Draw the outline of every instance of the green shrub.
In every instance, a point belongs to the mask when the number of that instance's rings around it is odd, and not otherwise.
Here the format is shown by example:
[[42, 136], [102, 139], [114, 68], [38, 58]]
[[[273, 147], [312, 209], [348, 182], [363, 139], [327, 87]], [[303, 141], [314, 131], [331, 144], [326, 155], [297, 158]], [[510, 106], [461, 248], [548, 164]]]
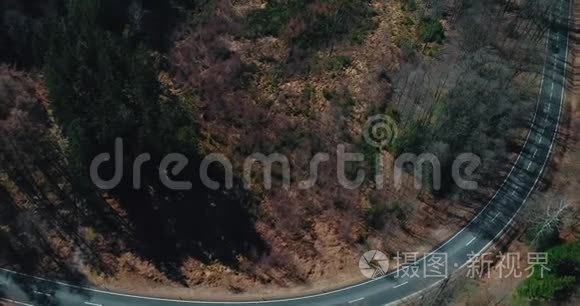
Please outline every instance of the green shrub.
[[362, 43], [365, 37], [379, 25], [372, 18], [377, 15], [371, 8], [368, 0], [339, 0], [329, 1], [331, 11], [323, 13], [315, 12], [308, 9], [306, 0], [289, 0], [285, 1], [269, 0], [265, 8], [254, 10], [248, 15], [246, 26], [246, 35], [250, 37], [277, 36], [293, 17], [299, 17], [305, 24], [304, 30], [291, 38], [290, 42], [304, 49], [317, 49], [325, 46], [334, 39], [341, 39], [350, 36], [352, 43]]
[[369, 34], [374, 31], [379, 27], [379, 23], [372, 19], [373, 18], [368, 17], [361, 23], [359, 27], [354, 30], [354, 31], [351, 35], [351, 42], [354, 44], [361, 45]]
[[302, 91], [301, 100], [303, 102], [310, 102], [314, 96], [315, 92], [315, 88], [313, 87], [311, 83], [306, 83]]
[[333, 71], [337, 71], [342, 70], [350, 66], [352, 62], [352, 59], [348, 56], [343, 55], [339, 55], [334, 57], [329, 61], [328, 66], [329, 70]]
[[554, 247], [547, 251], [548, 257], [548, 263], [544, 266], [548, 269], [544, 270], [543, 278], [540, 272], [540, 265], [534, 266], [534, 274], [523, 282], [518, 289], [518, 295], [533, 301], [552, 301], [563, 300], [573, 291], [574, 287], [580, 280], [580, 241], [575, 243], [567, 244]]
[[406, 222], [408, 217], [406, 212], [405, 211], [401, 206], [399, 202], [395, 202], [392, 209], [388, 211], [391, 213], [398, 219], [400, 223], [404, 223]]
[[380, 230], [384, 227], [386, 215], [388, 211], [387, 206], [380, 202], [375, 203], [371, 202], [371, 206], [365, 215], [365, 221], [367, 225], [374, 229]]
[[242, 64], [242, 68], [240, 72], [239, 77], [237, 84], [235, 84], [237, 89], [244, 89], [251, 85], [251, 84], [256, 78], [256, 76], [259, 71], [259, 70], [258, 66], [252, 63], [253, 64]]
[[412, 41], [408, 39], [402, 39], [399, 43], [399, 47], [401, 50], [402, 57], [406, 60], [412, 60], [416, 55], [416, 42]]
[[356, 101], [353, 96], [349, 93], [345, 93], [347, 94], [341, 99], [340, 104], [343, 108], [346, 113], [350, 113], [355, 105], [356, 105]]
[[572, 289], [575, 283], [575, 278], [570, 276], [558, 277], [548, 274], [542, 278], [533, 276], [525, 281], [523, 285], [518, 288], [518, 293], [531, 300], [540, 301], [553, 301], [562, 298], [563, 293], [568, 292]]
[[417, 2], [416, 0], [402, 0], [401, 7], [403, 11], [407, 11], [408, 12], [412, 11], [416, 11], [418, 7]]
[[444, 29], [442, 23], [438, 20], [428, 17], [422, 19], [419, 28], [419, 38], [422, 42], [427, 43], [435, 42], [442, 43], [445, 37]]
[[388, 107], [385, 113], [388, 116], [392, 119], [397, 123], [400, 123], [401, 121], [401, 114], [399, 110], [396, 106], [392, 106], [392, 105]]
[[308, 16], [307, 21], [309, 25], [304, 32], [294, 38], [292, 42], [305, 49], [317, 49], [325, 46], [331, 41], [350, 37], [352, 43], [360, 43], [364, 41], [364, 37], [377, 28], [378, 24], [371, 19], [377, 15], [370, 6], [368, 0], [337, 0], [339, 3], [335, 12], [327, 14], [315, 14]]
[[401, 23], [406, 26], [413, 26], [415, 23], [410, 17], [406, 16]]
[[324, 98], [329, 101], [332, 100], [335, 95], [334, 91], [332, 90], [327, 88], [323, 88], [322, 93]]
[[306, 0], [291, 0], [286, 2], [278, 1], [269, 1], [265, 8], [252, 11], [248, 16], [247, 21], [247, 34], [252, 37], [273, 36], [277, 36], [283, 27], [293, 15], [300, 11], [304, 10]]
[[409, 124], [406, 128], [401, 131], [393, 141], [393, 143], [389, 151], [393, 152], [396, 156], [405, 152], [418, 153], [424, 150], [428, 142], [431, 138], [431, 127], [427, 124], [420, 121], [416, 121]]

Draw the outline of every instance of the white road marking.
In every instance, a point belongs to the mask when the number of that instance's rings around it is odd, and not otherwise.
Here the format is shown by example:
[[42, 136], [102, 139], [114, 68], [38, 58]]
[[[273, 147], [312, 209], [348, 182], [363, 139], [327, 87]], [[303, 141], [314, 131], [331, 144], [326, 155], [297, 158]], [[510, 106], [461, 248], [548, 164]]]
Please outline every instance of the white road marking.
[[527, 170], [529, 170], [532, 165], [532, 161], [529, 161], [528, 165], [526, 169]]
[[473, 243], [476, 239], [476, 237], [474, 237], [465, 245], [468, 246]]
[[42, 295], [50, 297], [52, 296], [51, 294], [42, 292], [35, 290], [34, 289], [34, 293], [38, 295]]
[[534, 159], [536, 155], [538, 150], [539, 149], [535, 148], [532, 156]]
[[409, 283], [409, 281], [405, 281], [405, 282], [395, 286], [392, 288], [398, 288], [403, 286]]
[[493, 222], [500, 214], [500, 212], [499, 212], [497, 213], [496, 214], [492, 219], [491, 222]]
[[551, 105], [552, 104], [548, 103], [546, 112], [550, 112], [551, 106]]
[[34, 306], [34, 305], [21, 302], [20, 302], [13, 300], [5, 298], [0, 298], [1, 301], [5, 301], [6, 302], [15, 304], [19, 305], [30, 306]]
[[[541, 167], [540, 174], [536, 179], [532, 187], [524, 198], [522, 203], [503, 228], [494, 238], [475, 255], [478, 256], [494, 243], [494, 240], [500, 236], [513, 221], [528, 199], [536, 187], [547, 164], [554, 146], [557, 132], [560, 126], [560, 121], [564, 104], [563, 104], [565, 93], [565, 87], [561, 91], [561, 96], [559, 108], [559, 113], [557, 118], [556, 127], [547, 155]], [[390, 306], [398, 304], [405, 299], [411, 298], [420, 294], [425, 290], [436, 287], [440, 283], [447, 279], [442, 279], [425, 289], [421, 290], [402, 299], [397, 300], [384, 305], [385, 306]], [[566, 50], [564, 64], [564, 71], [566, 71], [569, 51], [570, 32], [566, 37]], [[483, 212], [496, 196], [499, 190], [496, 193], [480, 213], [468, 223], [468, 225]], [[507, 181], [514, 169], [515, 165], [521, 156], [522, 152], [521, 151], [513, 167], [511, 169], [503, 184]], [[571, 20], [573, 1], [569, 1], [569, 9], [568, 20]], [[539, 102], [532, 121], [534, 123], [539, 107]], [[541, 84], [543, 84], [545, 73], [545, 67], [544, 65]], [[527, 145], [531, 132], [530, 132], [526, 138], [524, 147]], [[467, 261], [459, 268], [461, 269], [468, 265], [471, 262]], [[548, 47], [549, 33], [546, 42], [546, 51]], [[563, 84], [565, 86], [565, 78], [565, 74], [562, 78]], [[432, 253], [436, 252], [443, 246], [441, 246]], [[460, 232], [464, 230], [468, 226], [465, 226]], [[541, 95], [537, 98], [540, 99]]]
[[[229, 302], [189, 301], [142, 296], [118, 293], [101, 290], [94, 288], [74, 285], [55, 280], [51, 280], [7, 269], [0, 267], [0, 271], [4, 271], [12, 274], [25, 276], [29, 278], [40, 280], [71, 288], [75, 288], [108, 295], [134, 298], [144, 300], [149, 300], [170, 302], [192, 304], [202, 303], [207, 304], [257, 304], [282, 302], [300, 300], [332, 294], [351, 289], [383, 279], [388, 275], [371, 280], [348, 287], [332, 291], [307, 296], [267, 301]], [[466, 225], [436, 249], [429, 254], [437, 253], [443, 247], [451, 242], [457, 237], [482, 215], [491, 204], [499, 193], [501, 188], [500, 187], [480, 212]], [[535, 188], [540, 178], [538, 175], [533, 185], [514, 214], [508, 222], [495, 237], [476, 254], [476, 257], [493, 244], [495, 239], [500, 236], [511, 223], [523, 206]], [[559, 107], [559, 113], [556, 124], [556, 131], [559, 129], [565, 91], [562, 89]], [[540, 174], [545, 168], [554, 145], [556, 133], [554, 133], [547, 156], [542, 165]], [[523, 152], [520, 152], [515, 162], [502, 184], [502, 187], [507, 182], [515, 168]], [[564, 72], [567, 68], [567, 63], [569, 52], [569, 47], [570, 35], [566, 36], [566, 54], [564, 62]], [[424, 289], [410, 295], [404, 298], [409, 298], [415, 296], [428, 289], [436, 286], [445, 280], [440, 280]], [[541, 103], [537, 103], [536, 111], [532, 120], [534, 122]], [[531, 132], [528, 132], [524, 146], [528, 145], [528, 141], [531, 136]], [[543, 69], [541, 83], [543, 84], [544, 81], [546, 65]], [[570, 1], [569, 8], [569, 20], [572, 12], [572, 1]], [[398, 303], [402, 300], [400, 299], [387, 304], [388, 305]], [[418, 262], [425, 260], [426, 256], [419, 258]], [[470, 262], [465, 262], [460, 268], [467, 266]], [[561, 78], [565, 86], [565, 75]], [[546, 51], [548, 48], [548, 40], [546, 40]], [[398, 271], [393, 271], [387, 275], [396, 273]], [[541, 95], [537, 98], [540, 102]]]
[[352, 300], [348, 302], [349, 304], [357, 302], [365, 299], [365, 297], [362, 297], [354, 300]]
[[[4, 271], [9, 273], [23, 276], [38, 280], [44, 281], [71, 288], [75, 288], [108, 295], [132, 298], [145, 300], [193, 304], [197, 304], [201, 303], [208, 304], [255, 304], [284, 302], [301, 300], [334, 294], [359, 287], [385, 278], [398, 272], [397, 270], [391, 272], [381, 277], [375, 278], [365, 282], [332, 291], [298, 297], [266, 301], [229, 302], [221, 302], [199, 301], [191, 300], [187, 301], [165, 298], [151, 297], [113, 292], [90, 287], [80, 286], [69, 284], [61, 281], [48, 279], [7, 269], [0, 267], [0, 271]], [[471, 220], [450, 238], [429, 254], [437, 253], [445, 246], [453, 241], [481, 216], [493, 202], [500, 193], [503, 188], [499, 187], [492, 197], [473, 219]], [[509, 172], [502, 182], [502, 186], [504, 186], [513, 173], [520, 158], [524, 155], [522, 150], [518, 155]], [[541, 107], [541, 95], [538, 95], [538, 101], [536, 104], [536, 110], [531, 121], [534, 123]], [[542, 72], [540, 88], [542, 88], [546, 77], [547, 61], [547, 57]], [[523, 147], [526, 147], [533, 133], [529, 130]], [[510, 221], [505, 225], [503, 230], [494, 238], [496, 238], [510, 225], [514, 218], [513, 216]], [[560, 115], [563, 107], [563, 99], [564, 91], [562, 91], [562, 96], [560, 106]], [[546, 39], [545, 48], [547, 53], [550, 41]], [[481, 253], [493, 242], [489, 242], [479, 253]], [[417, 263], [425, 260], [426, 256], [422, 256]], [[558, 128], [560, 124], [560, 118], [559, 116], [556, 126]], [[431, 286], [433, 287], [444, 280], [440, 280]], [[569, 36], [567, 39], [567, 49], [568, 51]], [[469, 263], [464, 263], [461, 268], [463, 268]], [[534, 187], [539, 179], [538, 177], [535, 182]], [[541, 169], [545, 168], [546, 161]], [[521, 210], [522, 206], [520, 206], [517, 211]], [[566, 68], [567, 61], [563, 67]], [[568, 54], [566, 52], [566, 62]], [[551, 144], [550, 152], [553, 145]]]
[[83, 303], [87, 305], [97, 306], [101, 306], [103, 305], [89, 302], [85, 302]]

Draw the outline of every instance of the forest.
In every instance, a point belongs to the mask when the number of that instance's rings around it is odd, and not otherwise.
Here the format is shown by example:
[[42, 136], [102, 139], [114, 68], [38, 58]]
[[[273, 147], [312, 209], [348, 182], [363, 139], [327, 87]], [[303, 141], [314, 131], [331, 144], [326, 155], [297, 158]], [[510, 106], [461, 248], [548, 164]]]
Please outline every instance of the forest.
[[[351, 265], [365, 248], [382, 248], [392, 255], [400, 250], [429, 249], [444, 240], [470, 219], [497, 185], [521, 145], [534, 107], [543, 60], [543, 36], [553, 23], [548, 16], [552, 3], [544, 0], [264, 0], [248, 1], [226, 0], [7, 0], [0, 2], [0, 264], [34, 274], [56, 276], [126, 289], [128, 280], [140, 279], [140, 287], [217, 288], [229, 294], [306, 285], [329, 280], [340, 270], [347, 282], [357, 277], [358, 269]], [[318, 185], [309, 191], [241, 187], [243, 159], [254, 152], [283, 154], [289, 158], [293, 184], [309, 175], [309, 159], [319, 151], [334, 154], [339, 143], [368, 157], [365, 163], [347, 169], [353, 176], [359, 168], [372, 172], [377, 154], [391, 160], [404, 153], [432, 153], [440, 159], [445, 175], [442, 190], [412, 189], [412, 172], [407, 173], [404, 190], [376, 189], [370, 181], [357, 190], [345, 190], [335, 179], [336, 165], [321, 166]], [[96, 154], [113, 151], [116, 138], [123, 138], [125, 173], [132, 173], [133, 159], [146, 152], [152, 159], [142, 167], [141, 190], [132, 189], [133, 177], [127, 177], [113, 190], [100, 190], [90, 181], [89, 166]], [[205, 154], [222, 153], [233, 162], [235, 189], [211, 190], [203, 186], [197, 173]], [[479, 155], [484, 162], [475, 177], [483, 186], [475, 192], [461, 191], [452, 184], [449, 171], [453, 158], [466, 151]], [[364, 142], [362, 129], [368, 117], [378, 114], [389, 115], [399, 127], [397, 138], [386, 148], [373, 148]], [[172, 151], [186, 155], [191, 163], [176, 178], [193, 181], [193, 190], [171, 191], [159, 181], [159, 160]], [[211, 178], [223, 179], [223, 168], [210, 167]], [[113, 164], [99, 170], [104, 178], [113, 175]], [[274, 168], [274, 185], [281, 186], [280, 168]], [[261, 182], [261, 169], [255, 168], [251, 180]]]

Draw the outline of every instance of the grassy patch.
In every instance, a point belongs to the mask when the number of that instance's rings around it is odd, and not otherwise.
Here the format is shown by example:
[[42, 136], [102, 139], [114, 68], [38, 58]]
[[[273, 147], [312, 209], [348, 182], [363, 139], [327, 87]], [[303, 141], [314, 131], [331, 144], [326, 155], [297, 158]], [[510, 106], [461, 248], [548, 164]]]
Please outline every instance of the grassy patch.
[[360, 25], [359, 27], [355, 29], [351, 35], [351, 42], [354, 44], [360, 45], [364, 43], [364, 41], [368, 35], [374, 31], [379, 27], [379, 23], [371, 18], [366, 18]]
[[358, 44], [362, 43], [367, 35], [378, 27], [378, 23], [372, 19], [377, 15], [369, 5], [370, 0], [333, 0], [326, 3], [325, 9], [313, 10], [307, 5], [311, 1], [301, 0], [280, 1], [270, 0], [264, 8], [253, 11], [248, 15], [246, 26], [246, 37], [280, 36], [285, 26], [292, 20], [298, 20], [305, 25], [302, 31], [296, 34], [292, 33], [289, 39], [291, 43], [305, 49], [316, 49], [326, 46], [329, 42], [350, 36], [351, 41]]
[[407, 16], [401, 21], [401, 24], [409, 27], [415, 25], [415, 23], [412, 18], [411, 18]]
[[315, 94], [315, 89], [312, 85], [312, 84], [308, 82], [308, 83], [305, 84], [303, 90], [302, 89], [301, 101], [307, 103], [311, 102], [311, 101]]
[[345, 93], [345, 94], [339, 102], [341, 107], [342, 107], [345, 114], [345, 115], [349, 115], [352, 111], [355, 105], [356, 105], [356, 101], [352, 95], [348, 92]]
[[444, 29], [441, 21], [435, 19], [430, 17], [424, 17], [419, 25], [419, 40], [425, 43], [430, 43], [434, 42], [438, 43], [442, 43], [445, 37]]
[[352, 63], [352, 59], [348, 56], [343, 55], [339, 55], [331, 58], [328, 63], [328, 69], [332, 71], [338, 71], [343, 70], [349, 67]]
[[292, 16], [305, 9], [306, 1], [304, 0], [291, 0], [287, 1], [269, 1], [265, 8], [252, 11], [247, 18], [246, 32], [247, 36], [253, 37], [272, 36], [278, 36], [283, 27], [286, 25]]
[[314, 14], [308, 17], [307, 24], [311, 25], [305, 28], [307, 29], [296, 37], [293, 42], [305, 49], [317, 49], [326, 45], [333, 40], [338, 40], [350, 34], [352, 42], [360, 42], [373, 30], [378, 26], [372, 19], [376, 14], [370, 6], [368, 0], [337, 0], [334, 11], [327, 14]]
[[327, 101], [331, 101], [335, 96], [335, 94], [334, 90], [327, 88], [323, 88], [322, 92], [323, 96]]
[[280, 64], [278, 64], [264, 72], [261, 79], [261, 83], [266, 87], [269, 92], [276, 92], [279, 88], [279, 87], [285, 79], [285, 75], [284, 66]]
[[403, 11], [409, 12], [416, 11], [418, 7], [417, 1], [415, 0], [402, 0], [401, 7]]

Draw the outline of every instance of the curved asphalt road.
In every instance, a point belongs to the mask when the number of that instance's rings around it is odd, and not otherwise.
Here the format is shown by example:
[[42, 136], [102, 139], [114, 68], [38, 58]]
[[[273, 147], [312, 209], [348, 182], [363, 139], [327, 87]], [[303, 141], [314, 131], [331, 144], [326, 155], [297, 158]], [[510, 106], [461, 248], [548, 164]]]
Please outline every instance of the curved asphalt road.
[[267, 301], [235, 302], [185, 301], [135, 296], [70, 285], [21, 274], [0, 268], [0, 301], [12, 302], [17, 305], [37, 305], [148, 306], [173, 306], [185, 304], [207, 305], [226, 304], [247, 304], [275, 306], [300, 305], [382, 305], [394, 303], [404, 298], [419, 294], [424, 290], [445, 281], [440, 277], [423, 277], [424, 269], [430, 267], [425, 265], [437, 259], [438, 254], [447, 253], [447, 272], [449, 276], [467, 265], [473, 254], [481, 254], [499, 237], [503, 234], [536, 186], [550, 157], [558, 129], [564, 102], [569, 41], [569, 24], [572, 0], [556, 0], [555, 16], [559, 17], [564, 26], [550, 32], [547, 39], [547, 54], [544, 66], [542, 83], [535, 115], [526, 142], [509, 175], [485, 208], [465, 227], [435, 251], [417, 261], [407, 269], [418, 269], [420, 277], [403, 276], [404, 273], [394, 273], [353, 286], [325, 293], [301, 297]]

